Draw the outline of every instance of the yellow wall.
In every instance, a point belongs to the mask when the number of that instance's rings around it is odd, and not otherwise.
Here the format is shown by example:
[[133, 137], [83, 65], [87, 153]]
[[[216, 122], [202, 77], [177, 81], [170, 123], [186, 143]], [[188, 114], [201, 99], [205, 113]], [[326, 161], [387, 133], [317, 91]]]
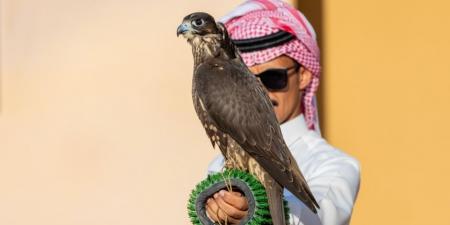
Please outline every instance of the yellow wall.
[[[176, 39], [175, 30], [184, 15], [201, 9], [219, 17], [237, 4], [239, 0], [164, 1], [138, 0], [134, 1], [82, 0], [1, 0], [0, 155], [0, 225], [71, 225], [188, 224], [185, 208], [190, 189], [203, 178], [208, 161], [218, 152], [211, 149], [203, 130], [194, 113], [190, 96], [192, 58], [189, 46], [180, 38]], [[450, 139], [445, 130], [449, 127], [450, 67], [447, 58], [450, 47], [448, 3], [435, 1], [387, 1], [330, 0], [322, 2], [322, 40], [325, 69], [322, 98], [322, 114], [325, 133], [330, 142], [360, 159], [363, 168], [361, 189], [352, 224], [368, 225], [373, 224], [449, 224], [446, 213], [450, 212], [449, 181], [450, 164], [445, 162], [449, 157]]]
[[323, 95], [325, 114], [325, 135], [332, 144], [341, 148], [358, 158], [362, 166], [362, 184], [352, 224], [370, 225], [374, 224], [437, 225], [450, 224], [450, 165], [448, 161], [450, 157], [450, 28], [450, 2], [441, 0], [422, 1], [400, 0], [396, 1], [388, 0], [368, 1], [352, 0], [328, 1], [323, 4], [323, 42], [325, 69]]

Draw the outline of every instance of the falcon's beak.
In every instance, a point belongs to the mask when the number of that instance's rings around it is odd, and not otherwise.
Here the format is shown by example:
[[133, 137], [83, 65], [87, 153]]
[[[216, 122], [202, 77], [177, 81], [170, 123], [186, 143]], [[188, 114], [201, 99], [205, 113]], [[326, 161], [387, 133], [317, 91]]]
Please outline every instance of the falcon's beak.
[[191, 29], [191, 27], [190, 23], [186, 22], [184, 22], [178, 26], [177, 31], [177, 38], [180, 34], [184, 34], [185, 33]]

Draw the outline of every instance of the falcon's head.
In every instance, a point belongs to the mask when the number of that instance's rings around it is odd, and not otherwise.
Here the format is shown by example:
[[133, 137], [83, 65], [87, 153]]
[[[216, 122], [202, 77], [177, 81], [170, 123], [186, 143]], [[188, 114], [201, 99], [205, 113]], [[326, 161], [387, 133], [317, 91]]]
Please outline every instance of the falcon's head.
[[197, 37], [210, 36], [217, 35], [221, 35], [221, 32], [213, 17], [207, 13], [201, 12], [197, 12], [188, 15], [184, 18], [182, 23], [178, 27], [177, 32], [177, 36], [182, 35], [190, 42]]

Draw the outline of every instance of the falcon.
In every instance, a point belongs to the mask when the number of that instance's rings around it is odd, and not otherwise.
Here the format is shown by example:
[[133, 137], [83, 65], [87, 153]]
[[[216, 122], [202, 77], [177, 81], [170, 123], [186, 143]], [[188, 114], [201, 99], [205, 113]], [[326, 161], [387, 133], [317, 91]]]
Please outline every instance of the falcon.
[[185, 17], [177, 30], [177, 36], [182, 35], [192, 47], [194, 62], [194, 69], [192, 85], [192, 96], [195, 110], [214, 148], [218, 146], [225, 159], [225, 168], [229, 169], [233, 168], [248, 172], [253, 175], [262, 183], [266, 190], [272, 219], [274, 225], [286, 225], [283, 203], [283, 188], [287, 189], [299, 199], [311, 210], [316, 214], [319, 207], [306, 182], [295, 160], [284, 141], [270, 100], [262, 84], [250, 71], [244, 63], [229, 36], [225, 27], [222, 23], [216, 23], [213, 17], [207, 13], [197, 12]]

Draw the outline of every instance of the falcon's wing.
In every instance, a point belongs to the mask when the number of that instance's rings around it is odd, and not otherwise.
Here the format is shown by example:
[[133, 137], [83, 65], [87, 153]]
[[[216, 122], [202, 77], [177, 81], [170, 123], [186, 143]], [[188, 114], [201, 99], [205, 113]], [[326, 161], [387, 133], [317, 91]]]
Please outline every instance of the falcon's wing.
[[216, 124], [209, 116], [209, 115], [205, 109], [204, 103], [202, 101], [197, 94], [194, 87], [193, 96], [193, 101], [195, 110], [212, 144], [213, 148], [217, 145], [221, 151], [223, 156], [226, 157], [227, 141], [228, 135], [224, 134], [221, 130], [218, 129]]
[[238, 143], [279, 183], [290, 191], [306, 204], [311, 210], [316, 211], [314, 205], [318, 206], [303, 177], [294, 159], [286, 145], [282, 137], [281, 131], [269, 98], [266, 93], [261, 84], [254, 75], [252, 75], [245, 65], [233, 60], [222, 60], [218, 58], [214, 58], [200, 64], [194, 72], [194, 78], [197, 85], [197, 89], [199, 97], [203, 103], [205, 110], [209, 116], [215, 123], [218, 129], [229, 135]]

